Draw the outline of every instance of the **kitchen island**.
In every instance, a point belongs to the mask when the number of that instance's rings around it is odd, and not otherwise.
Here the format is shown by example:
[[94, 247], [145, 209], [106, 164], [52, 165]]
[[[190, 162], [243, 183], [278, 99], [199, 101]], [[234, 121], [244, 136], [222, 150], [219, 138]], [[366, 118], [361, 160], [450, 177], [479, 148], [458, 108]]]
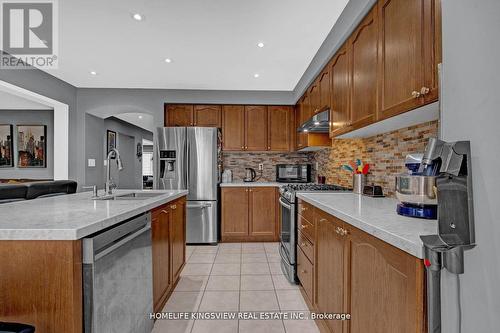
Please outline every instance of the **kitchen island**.
[[[164, 304], [177, 281], [185, 260], [185, 202], [186, 190], [150, 191], [117, 190], [112, 198], [93, 200], [89, 192], [9, 203], [0, 206], [0, 321], [19, 322], [34, 325], [37, 333], [47, 333], [58, 332], [79, 333], [83, 331], [84, 315], [83, 303], [84, 287], [84, 258], [82, 238], [92, 237], [105, 231], [113, 230], [138, 216], [146, 216], [151, 222], [150, 239], [145, 246], [150, 248], [148, 257], [152, 259], [149, 265], [149, 277], [148, 284], [153, 288], [148, 290], [153, 294], [149, 308], [153, 309]], [[111, 304], [113, 295], [112, 288], [108, 290]], [[124, 270], [134, 273], [124, 262]], [[124, 234], [123, 241], [128, 236]]]

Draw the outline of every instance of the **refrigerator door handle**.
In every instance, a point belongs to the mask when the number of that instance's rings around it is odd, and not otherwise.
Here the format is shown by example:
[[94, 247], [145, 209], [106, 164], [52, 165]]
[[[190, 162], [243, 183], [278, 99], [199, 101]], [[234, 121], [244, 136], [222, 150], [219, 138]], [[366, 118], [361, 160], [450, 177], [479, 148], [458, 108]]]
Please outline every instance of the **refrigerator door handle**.
[[187, 130], [186, 131], [186, 170], [185, 174], [186, 180], [186, 189], [189, 190], [190, 188], [189, 174], [190, 170], [190, 156], [189, 158], [190, 150], [190, 145], [189, 138]]

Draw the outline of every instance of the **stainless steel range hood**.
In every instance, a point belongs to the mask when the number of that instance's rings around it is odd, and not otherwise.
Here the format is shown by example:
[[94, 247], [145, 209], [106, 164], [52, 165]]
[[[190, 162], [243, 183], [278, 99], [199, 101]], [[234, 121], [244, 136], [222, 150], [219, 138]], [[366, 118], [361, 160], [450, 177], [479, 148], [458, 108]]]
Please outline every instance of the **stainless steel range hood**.
[[303, 124], [297, 128], [298, 133], [299, 132], [322, 133], [329, 133], [329, 109], [318, 113], [312, 117]]

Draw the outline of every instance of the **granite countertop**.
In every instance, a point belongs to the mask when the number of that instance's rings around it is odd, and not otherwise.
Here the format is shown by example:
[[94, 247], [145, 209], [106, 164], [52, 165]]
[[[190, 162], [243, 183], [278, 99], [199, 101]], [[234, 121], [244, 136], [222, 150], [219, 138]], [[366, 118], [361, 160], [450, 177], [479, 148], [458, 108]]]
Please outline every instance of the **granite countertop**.
[[259, 181], [251, 182], [247, 182], [239, 181], [241, 182], [221, 183], [220, 184], [221, 187], [277, 187], [281, 186], [286, 185], [286, 183], [274, 182], [263, 182]]
[[132, 192], [157, 192], [163, 194], [142, 200], [91, 200], [92, 192], [84, 192], [67, 195], [48, 197], [31, 200], [0, 204], [0, 240], [77, 240], [152, 209], [186, 195], [188, 190], [155, 190], [151, 191], [131, 190], [116, 190], [114, 194], [124, 194]]
[[352, 193], [298, 193], [297, 197], [357, 228], [362, 230], [380, 239], [385, 242], [421, 259], [423, 258], [423, 245], [419, 237], [421, 235], [437, 234], [437, 220], [429, 220], [406, 217], [401, 216], [396, 213], [397, 200], [390, 198], [374, 198]]

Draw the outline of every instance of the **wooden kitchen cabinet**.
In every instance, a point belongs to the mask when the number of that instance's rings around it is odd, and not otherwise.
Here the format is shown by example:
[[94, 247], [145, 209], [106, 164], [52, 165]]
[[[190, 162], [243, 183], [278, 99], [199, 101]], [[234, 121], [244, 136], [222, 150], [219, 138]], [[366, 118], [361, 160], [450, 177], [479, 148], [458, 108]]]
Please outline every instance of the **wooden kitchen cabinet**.
[[245, 149], [245, 111], [244, 106], [240, 105], [225, 105], [222, 107], [223, 123], [222, 129], [223, 145], [223, 151], [241, 151]]
[[165, 118], [165, 126], [177, 126], [181, 127], [188, 126], [194, 126], [193, 105], [185, 104], [165, 104], [164, 109], [165, 115], [164, 120]]
[[344, 284], [344, 290], [348, 292], [346, 312], [351, 313], [352, 319], [346, 323], [349, 327], [348, 333], [362, 333], [369, 332], [380, 333], [425, 332], [424, 307], [424, 270], [422, 261], [358, 229], [351, 227], [349, 231], [349, 235], [346, 239], [348, 255], [346, 282]]
[[221, 190], [222, 196], [222, 242], [239, 241], [278, 241], [278, 220], [277, 211], [278, 195], [275, 187], [226, 187]]
[[[297, 248], [298, 256], [298, 276], [303, 288], [303, 292], [309, 300], [310, 311], [351, 314], [351, 319], [346, 321], [334, 320], [326, 320], [318, 321], [322, 332], [367, 333], [398, 333], [402, 332], [421, 333], [426, 332], [424, 308], [425, 277], [423, 264], [421, 260], [364, 232], [325, 212], [306, 203], [299, 201], [299, 219], [306, 220], [303, 215], [313, 215], [316, 227], [315, 241], [309, 242], [310, 236], [300, 230]], [[301, 215], [301, 206], [306, 208]], [[309, 272], [313, 269], [312, 280]]]
[[165, 303], [171, 287], [170, 256], [170, 218], [171, 214], [168, 207], [162, 207], [153, 211], [151, 219], [152, 239], [153, 273], [153, 308], [155, 312], [160, 311]]
[[420, 106], [437, 99], [437, 64], [440, 60], [440, 23], [439, 2], [434, 0], [416, 0], [412, 1], [400, 0], [381, 0], [378, 4], [379, 32], [379, 105], [378, 119], [384, 119]]
[[289, 151], [291, 147], [291, 130], [293, 126], [292, 122], [294, 115], [292, 106], [268, 106], [268, 151]]
[[[339, 234], [339, 228], [343, 228], [343, 222], [319, 210], [315, 217], [317, 228], [317, 240], [316, 245], [317, 249], [316, 264], [317, 273], [316, 286], [316, 301], [317, 307], [323, 311], [331, 313], [343, 313], [344, 307], [344, 272], [345, 238]], [[343, 322], [339, 320], [325, 320], [326, 326], [333, 332], [342, 332]]]
[[170, 230], [171, 236], [171, 281], [177, 281], [185, 262], [186, 236], [186, 202], [184, 198], [172, 202], [169, 206], [171, 214]]
[[154, 311], [161, 311], [167, 300], [170, 293], [177, 282], [185, 262], [186, 230], [186, 199], [184, 197], [154, 209], [151, 213], [152, 245], [153, 267], [153, 305]]
[[377, 7], [375, 7], [363, 20], [354, 32], [348, 42], [350, 63], [350, 118], [349, 125], [352, 130], [367, 126], [375, 121], [377, 108], [377, 48], [378, 44]]
[[331, 83], [330, 70], [329, 66], [327, 66], [320, 75], [318, 80], [320, 100], [319, 107], [320, 111], [322, 111], [331, 107]]
[[221, 117], [222, 109], [221, 105], [195, 105], [193, 110], [194, 114], [193, 119], [194, 117], [194, 126], [205, 127], [216, 127], [220, 128], [222, 123]]
[[321, 101], [320, 92], [320, 88], [319, 83], [317, 78], [316, 81], [314, 81], [309, 89], [310, 103], [310, 109], [308, 113], [308, 117], [304, 120], [308, 119], [320, 111], [321, 106], [320, 105]]
[[349, 58], [347, 45], [343, 45], [339, 50], [333, 59], [330, 66], [331, 84], [331, 98], [332, 96], [330, 115], [330, 136], [333, 137], [344, 133], [350, 124], [350, 108], [349, 104], [350, 96], [350, 77]]
[[268, 131], [268, 118], [267, 112], [268, 114], [267, 106], [245, 106], [245, 151], [264, 151], [268, 150], [268, 137], [267, 139]]

